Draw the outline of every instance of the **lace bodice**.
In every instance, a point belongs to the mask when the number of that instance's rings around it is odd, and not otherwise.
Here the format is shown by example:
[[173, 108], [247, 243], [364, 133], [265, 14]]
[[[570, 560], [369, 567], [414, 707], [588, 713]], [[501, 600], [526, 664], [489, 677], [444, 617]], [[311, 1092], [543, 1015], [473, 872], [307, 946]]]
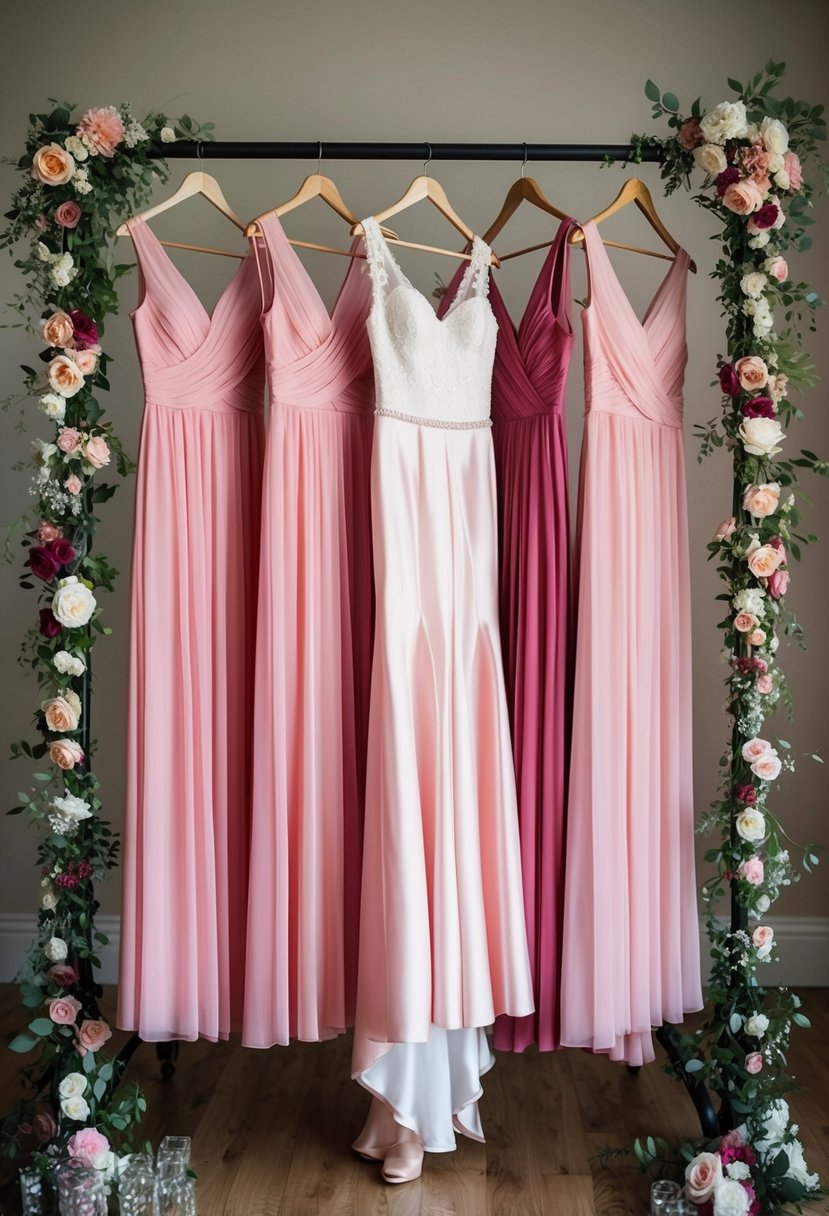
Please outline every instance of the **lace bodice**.
[[374, 359], [377, 412], [433, 424], [442, 422], [448, 425], [479, 424], [489, 419], [491, 383], [498, 326], [488, 300], [491, 250], [477, 235], [474, 239], [471, 256], [455, 298], [443, 318], [439, 319], [427, 298], [410, 283], [395, 260], [374, 217], [363, 220], [367, 254], [367, 266], [372, 279], [373, 301], [367, 324]]

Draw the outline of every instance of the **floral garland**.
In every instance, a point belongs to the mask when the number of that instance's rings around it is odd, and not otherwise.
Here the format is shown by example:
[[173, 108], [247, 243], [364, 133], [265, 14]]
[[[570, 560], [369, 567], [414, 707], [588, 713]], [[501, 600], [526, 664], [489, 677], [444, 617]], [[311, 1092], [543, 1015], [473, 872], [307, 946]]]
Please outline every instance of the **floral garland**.
[[[690, 1143], [680, 1146], [687, 1197], [703, 1216], [740, 1216], [779, 1212], [783, 1204], [804, 1202], [822, 1195], [817, 1174], [809, 1172], [784, 1095], [797, 1087], [785, 1060], [792, 1026], [809, 1027], [798, 997], [786, 988], [767, 989], [759, 970], [777, 956], [774, 929], [766, 918], [781, 890], [817, 864], [817, 847], [791, 841], [772, 805], [775, 780], [795, 763], [789, 742], [765, 738], [764, 721], [777, 705], [790, 703], [778, 656], [779, 631], [799, 640], [801, 631], [787, 604], [791, 563], [815, 537], [802, 533], [794, 489], [799, 467], [826, 474], [829, 466], [807, 451], [795, 459], [780, 458], [787, 429], [802, 416], [789, 394], [814, 384], [813, 370], [802, 349], [801, 325], [814, 329], [813, 312], [822, 302], [806, 283], [792, 281], [784, 254], [809, 249], [810, 199], [815, 190], [803, 168], [826, 173], [816, 145], [827, 136], [822, 107], [774, 96], [786, 66], [772, 61], [748, 83], [728, 82], [739, 97], [703, 112], [698, 98], [685, 116], [676, 97], [647, 82], [654, 118], [666, 117], [675, 134], [668, 137], [635, 136], [633, 145], [659, 147], [666, 193], [690, 184], [695, 170], [706, 176], [694, 199], [721, 223], [722, 253], [713, 272], [727, 324], [728, 357], [720, 357], [716, 378], [723, 396], [721, 416], [698, 428], [701, 459], [723, 445], [733, 455], [735, 483], [733, 507], [708, 547], [722, 581], [724, 656], [731, 738], [721, 762], [722, 779], [718, 798], [697, 829], [720, 834], [720, 843], [705, 855], [716, 872], [703, 886], [712, 959], [709, 1015], [698, 1033], [680, 1036], [677, 1075], [702, 1080], [719, 1095], [721, 1137], [700, 1154]], [[667, 1161], [668, 1143], [651, 1137], [633, 1146], [643, 1168]], [[730, 884], [734, 913], [728, 924], [713, 911]]]
[[16, 164], [25, 177], [13, 197], [0, 248], [28, 244], [28, 253], [14, 263], [24, 277], [24, 291], [11, 304], [41, 346], [41, 369], [24, 365], [24, 392], [1, 403], [25, 408], [32, 399], [55, 428], [49, 441], [33, 439], [35, 521], [26, 514], [12, 532], [21, 536], [26, 556], [21, 586], [37, 593], [37, 623], [24, 638], [21, 661], [34, 669], [40, 692], [33, 722], [40, 739], [12, 743], [12, 756], [40, 762], [33, 787], [20, 793], [11, 814], [22, 814], [39, 829], [40, 901], [37, 937], [18, 979], [29, 1026], [10, 1043], [14, 1052], [36, 1055], [21, 1073], [27, 1095], [2, 1119], [0, 1150], [10, 1158], [30, 1149], [44, 1173], [65, 1152], [109, 1173], [115, 1164], [110, 1142], [128, 1144], [147, 1103], [136, 1085], [116, 1091], [123, 1067], [105, 1051], [112, 1032], [98, 1010], [97, 949], [107, 938], [93, 927], [98, 906], [93, 885], [117, 865], [119, 842], [104, 818], [92, 765], [89, 708], [91, 654], [96, 638], [111, 631], [101, 623], [100, 592], [112, 590], [117, 572], [105, 556], [93, 551], [98, 508], [118, 487], [98, 477], [113, 466], [123, 478], [131, 465], [96, 396], [108, 388], [108, 357], [102, 345], [105, 317], [117, 311], [116, 281], [133, 267], [113, 263], [110, 239], [116, 223], [148, 202], [156, 179], [169, 176], [158, 146], [178, 138], [212, 138], [212, 123], [199, 128], [187, 115], [171, 126], [165, 115], [154, 112], [138, 123], [127, 105], [89, 109], [73, 125], [73, 105], [55, 103], [51, 112], [31, 116], [25, 154]]

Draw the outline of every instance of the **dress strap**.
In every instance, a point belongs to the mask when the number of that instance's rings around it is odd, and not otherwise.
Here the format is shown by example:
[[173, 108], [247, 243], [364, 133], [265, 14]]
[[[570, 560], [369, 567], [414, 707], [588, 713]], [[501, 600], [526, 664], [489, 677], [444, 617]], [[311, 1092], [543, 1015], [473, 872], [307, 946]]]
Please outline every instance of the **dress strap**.
[[254, 255], [260, 285], [261, 299], [261, 313], [267, 312], [272, 307], [275, 288], [275, 279], [271, 247], [268, 235], [268, 228], [271, 212], [259, 217], [257, 222], [260, 232], [249, 237], [250, 246]]
[[397, 271], [396, 266], [387, 247], [378, 222], [372, 215], [362, 220], [366, 253], [366, 265], [371, 278], [374, 293], [379, 295], [388, 284], [390, 267]]
[[478, 234], [473, 236], [470, 264], [471, 284], [472, 293], [477, 296], [487, 296], [489, 291], [491, 266], [492, 262], [492, 250]]

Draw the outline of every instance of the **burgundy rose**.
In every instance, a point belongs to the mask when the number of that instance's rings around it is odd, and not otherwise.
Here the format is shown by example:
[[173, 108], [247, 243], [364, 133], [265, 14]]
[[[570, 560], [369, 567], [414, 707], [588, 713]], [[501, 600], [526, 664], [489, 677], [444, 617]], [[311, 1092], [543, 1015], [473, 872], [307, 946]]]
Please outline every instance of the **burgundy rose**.
[[73, 327], [75, 346], [79, 351], [99, 345], [99, 333], [95, 322], [80, 310], [74, 309], [69, 312]]
[[777, 205], [772, 203], [765, 204], [751, 216], [752, 225], [759, 230], [767, 229], [773, 227], [778, 218], [779, 213], [779, 209]]
[[72, 562], [76, 557], [76, 552], [70, 541], [64, 537], [60, 537], [51, 542], [49, 547], [52, 556], [60, 568]]
[[39, 631], [41, 635], [47, 638], [56, 638], [62, 631], [62, 626], [55, 617], [50, 608], [42, 608], [39, 612]]
[[33, 574], [38, 578], [48, 583], [53, 580], [61, 564], [55, 557], [50, 546], [33, 546], [29, 553], [28, 564]]
[[752, 806], [756, 804], [757, 800], [757, 791], [756, 787], [750, 784], [744, 784], [738, 788], [736, 796], [738, 800], [747, 806]]
[[790, 576], [787, 570], [778, 568], [767, 578], [766, 588], [770, 596], [774, 599], [779, 599], [787, 594]]
[[767, 396], [756, 396], [751, 398], [741, 406], [741, 412], [744, 417], [751, 418], [774, 418], [776, 415], [774, 404], [771, 398]]
[[78, 974], [75, 968], [69, 964], [63, 963], [61, 964], [56, 964], [47, 971], [47, 977], [51, 983], [61, 987], [71, 987], [78, 983]]
[[715, 179], [716, 192], [718, 197], [722, 197], [729, 186], [739, 181], [741, 177], [740, 172], [735, 166], [731, 165], [720, 173]]
[[723, 393], [729, 396], [736, 396], [741, 390], [740, 381], [733, 363], [725, 363], [720, 366], [718, 373], [719, 382]]

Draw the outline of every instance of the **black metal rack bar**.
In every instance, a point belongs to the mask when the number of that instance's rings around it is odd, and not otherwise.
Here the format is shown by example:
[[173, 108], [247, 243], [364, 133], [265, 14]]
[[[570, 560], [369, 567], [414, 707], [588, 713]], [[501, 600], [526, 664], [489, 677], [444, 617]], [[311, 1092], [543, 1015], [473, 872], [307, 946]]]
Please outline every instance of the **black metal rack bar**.
[[207, 159], [278, 159], [327, 160], [496, 161], [531, 162], [547, 161], [600, 162], [609, 158], [623, 161], [629, 159], [657, 162], [661, 159], [660, 148], [645, 146], [637, 150], [630, 143], [612, 144], [448, 143], [404, 142], [252, 141], [182, 140], [159, 146], [158, 153], [166, 159], [202, 158]]

